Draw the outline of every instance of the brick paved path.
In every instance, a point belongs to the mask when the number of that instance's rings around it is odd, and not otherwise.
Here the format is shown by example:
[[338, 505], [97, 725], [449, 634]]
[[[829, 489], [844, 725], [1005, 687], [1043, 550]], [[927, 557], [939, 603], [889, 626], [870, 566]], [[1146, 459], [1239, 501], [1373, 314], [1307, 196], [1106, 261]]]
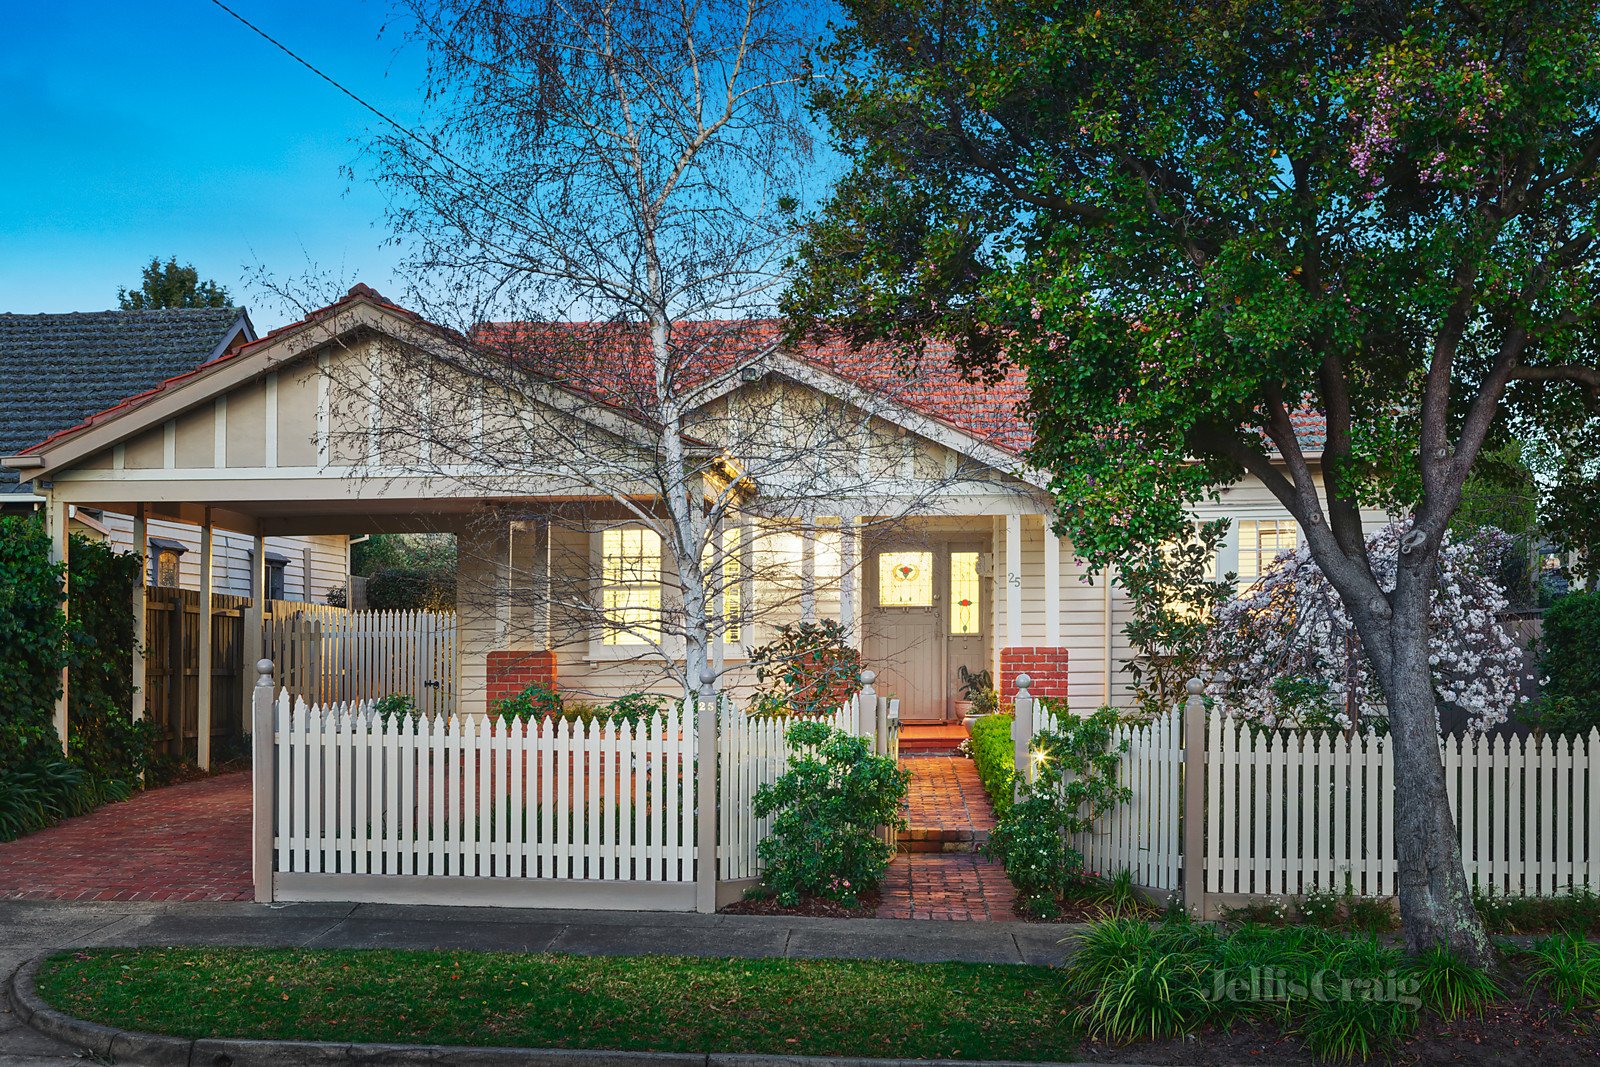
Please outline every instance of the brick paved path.
[[132, 798], [0, 846], [0, 899], [167, 901], [223, 901], [252, 899], [251, 871], [250, 773], [239, 772], [135, 794]]
[[995, 824], [993, 810], [970, 758], [950, 756], [906, 756], [900, 762], [912, 775], [906, 812], [910, 830], [902, 834], [901, 851], [885, 875], [877, 917], [958, 920], [1014, 920], [1014, 893], [1002, 866], [976, 851]]

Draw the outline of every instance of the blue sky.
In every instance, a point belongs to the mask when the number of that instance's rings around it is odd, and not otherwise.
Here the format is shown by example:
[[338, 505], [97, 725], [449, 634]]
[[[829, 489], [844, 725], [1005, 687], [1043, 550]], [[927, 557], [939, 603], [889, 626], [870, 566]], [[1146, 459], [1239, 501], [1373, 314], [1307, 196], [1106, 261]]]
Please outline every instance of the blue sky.
[[[361, 178], [357, 139], [378, 120], [205, 0], [155, 0], [138, 3], [81, 0], [75, 3], [10, 5], [0, 56], [0, 183], [0, 312], [94, 310], [115, 306], [117, 287], [134, 285], [150, 257], [175, 255], [228, 287], [264, 330], [292, 317], [246, 279], [260, 266], [285, 279], [303, 275], [310, 263], [345, 280], [363, 279], [382, 291], [401, 289], [391, 272], [398, 252], [382, 246], [384, 196]], [[259, 0], [230, 0], [230, 6], [403, 123], [415, 121], [422, 72], [416, 49], [398, 52], [398, 35], [379, 36], [387, 11], [384, 0], [325, 0], [317, 4]], [[340, 174], [351, 163], [359, 171], [353, 183]]]

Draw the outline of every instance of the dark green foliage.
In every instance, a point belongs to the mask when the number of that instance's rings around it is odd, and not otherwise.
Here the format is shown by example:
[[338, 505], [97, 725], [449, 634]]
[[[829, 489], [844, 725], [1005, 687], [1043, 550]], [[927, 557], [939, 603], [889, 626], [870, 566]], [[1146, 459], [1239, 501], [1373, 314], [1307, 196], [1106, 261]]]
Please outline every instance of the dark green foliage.
[[[70, 549], [72, 590], [70, 619], [62, 614], [62, 567], [49, 563], [49, 541], [41, 522], [35, 517], [0, 517], [0, 840], [7, 840], [129, 793], [148, 763], [150, 727], [131, 722], [131, 589], [142, 573], [138, 557], [113, 552], [107, 545], [75, 536]], [[63, 756], [53, 720], [62, 667], [69, 667], [70, 758]]]
[[1229, 527], [1229, 520], [1215, 520], [1184, 529], [1177, 539], [1164, 543], [1152, 542], [1134, 547], [1117, 571], [1116, 580], [1126, 593], [1133, 618], [1123, 628], [1136, 654], [1124, 663], [1140, 713], [1148, 717], [1164, 714], [1185, 698], [1187, 680], [1201, 675], [1208, 625], [1215, 610], [1234, 595], [1235, 576], [1208, 577], [1208, 570]]
[[1529, 952], [1535, 964], [1528, 977], [1530, 984], [1542, 986], [1551, 999], [1571, 1011], [1592, 1012], [1600, 1008], [1600, 946], [1576, 933], [1563, 933], [1537, 942]]
[[1561, 932], [1600, 934], [1600, 896], [1586, 886], [1574, 886], [1568, 893], [1549, 897], [1520, 897], [1481, 892], [1474, 892], [1474, 904], [1490, 932], [1510, 934], [1531, 934]]
[[598, 719], [625, 721], [636, 726], [662, 715], [668, 706], [667, 698], [653, 694], [627, 694], [605, 704], [567, 699], [560, 691], [544, 683], [533, 683], [514, 697], [493, 701], [490, 707], [491, 715], [518, 721], [548, 718], [559, 718], [587, 724]]
[[759, 712], [818, 717], [830, 715], [859, 690], [862, 663], [859, 651], [853, 646], [845, 629], [833, 620], [784, 625], [775, 641], [750, 651], [750, 662], [756, 667], [757, 690], [753, 708]]
[[1011, 807], [1014, 801], [1014, 744], [1011, 737], [1011, 729], [1014, 722], [1014, 714], [991, 714], [975, 719], [970, 728], [970, 750], [979, 778], [990, 798], [997, 816], [1003, 816]]
[[1600, 592], [1589, 591], [1569, 594], [1554, 602], [1545, 614], [1540, 642], [1539, 676], [1542, 696], [1529, 718], [1545, 732], [1565, 736], [1584, 734], [1600, 725]]
[[417, 717], [418, 713], [415, 702], [411, 697], [401, 694], [388, 694], [374, 702], [373, 711], [386, 726], [393, 720], [406, 721]]
[[1501, 991], [1491, 975], [1467, 963], [1444, 946], [1435, 946], [1420, 953], [1408, 966], [1408, 971], [1418, 982], [1417, 994], [1426, 1008], [1445, 1019], [1467, 1014], [1480, 1015], [1493, 1003], [1501, 998]]
[[1131, 791], [1116, 780], [1122, 751], [1111, 746], [1111, 732], [1119, 720], [1115, 709], [1103, 708], [1088, 717], [1077, 717], [1062, 708], [1058, 716], [1062, 731], [1038, 733], [1032, 744], [1033, 780], [998, 821], [985, 847], [987, 854], [1003, 863], [1025, 910], [1046, 919], [1059, 913], [1059, 902], [1093, 872], [1084, 872], [1082, 855], [1068, 843], [1070, 837], [1091, 831], [1102, 814], [1131, 798]]
[[756, 819], [773, 818], [771, 834], [757, 845], [765, 867], [762, 881], [780, 903], [793, 906], [806, 896], [820, 896], [854, 907], [860, 893], [875, 889], [894, 853], [878, 832], [884, 826], [904, 826], [898, 810], [907, 792], [910, 774], [899, 769], [892, 758], [874, 754], [867, 741], [812, 720], [792, 724], [785, 735], [792, 752], [788, 767], [777, 780], [757, 790], [751, 808]]
[[73, 759], [88, 771], [91, 782], [106, 783], [105, 799], [120, 798], [132, 790], [147, 767], [156, 734], [152, 723], [131, 720], [133, 685], [131, 655], [133, 644], [132, 591], [143, 578], [143, 557], [116, 551], [106, 542], [74, 536], [70, 549], [70, 619], [72, 663], [69, 674], [69, 746]]
[[[1414, 969], [1406, 967], [1399, 953], [1370, 937], [1348, 937], [1310, 927], [1247, 927], [1226, 936], [1177, 914], [1158, 924], [1118, 918], [1092, 924], [1066, 966], [1066, 989], [1078, 1004], [1078, 1019], [1093, 1036], [1116, 1042], [1187, 1035], [1207, 1026], [1225, 1027], [1252, 1019], [1272, 1021], [1299, 1035], [1309, 1050], [1326, 1059], [1360, 1063], [1383, 1055], [1416, 1027], [1418, 1001]], [[1454, 986], [1471, 982], [1465, 975]]]
[[454, 610], [456, 597], [454, 571], [384, 568], [367, 577], [366, 600], [368, 608], [375, 610]]
[[229, 306], [230, 298], [227, 289], [211, 280], [200, 281], [197, 270], [190, 264], [179, 265], [174, 255], [164, 265], [156, 256], [143, 268], [141, 286], [135, 290], [119, 289], [118, 298], [122, 310], [142, 310], [168, 308], [219, 308]]

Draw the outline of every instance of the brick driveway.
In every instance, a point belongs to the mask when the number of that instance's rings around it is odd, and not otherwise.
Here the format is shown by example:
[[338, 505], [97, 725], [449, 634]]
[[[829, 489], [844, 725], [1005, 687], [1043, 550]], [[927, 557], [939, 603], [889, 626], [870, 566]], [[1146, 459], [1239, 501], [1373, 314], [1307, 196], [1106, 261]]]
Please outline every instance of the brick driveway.
[[910, 830], [902, 834], [900, 854], [892, 861], [881, 886], [882, 898], [876, 917], [969, 921], [982, 920], [1000, 921], [1015, 920], [1015, 893], [1001, 865], [976, 852], [995, 823], [992, 806], [977, 776], [975, 764], [964, 756], [903, 756], [901, 765], [912, 773], [906, 815]]
[[237, 772], [135, 794], [132, 798], [0, 846], [0, 899], [167, 901], [215, 901], [252, 899], [251, 868], [250, 772]]

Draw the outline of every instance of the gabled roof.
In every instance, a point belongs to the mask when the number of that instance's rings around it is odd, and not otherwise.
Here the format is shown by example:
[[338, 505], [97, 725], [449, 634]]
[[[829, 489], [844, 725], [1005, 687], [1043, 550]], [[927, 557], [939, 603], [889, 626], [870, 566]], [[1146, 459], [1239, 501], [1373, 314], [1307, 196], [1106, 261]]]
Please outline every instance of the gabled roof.
[[[0, 314], [0, 455], [10, 454], [35, 444], [169, 378], [187, 372], [256, 337], [254, 329], [243, 308], [189, 308], [50, 314]], [[0, 469], [0, 492], [16, 491], [17, 472]]]
[[[961, 374], [949, 345], [931, 343], [914, 363], [900, 358], [889, 345], [853, 346], [841, 339], [808, 340], [797, 345], [785, 344], [777, 320], [701, 321], [674, 324], [673, 339], [677, 394], [689, 395], [720, 380], [737, 382], [734, 372], [781, 355], [954, 429], [1017, 457], [1032, 442], [1031, 430], [1017, 409], [1028, 393], [1022, 369], [1008, 366], [997, 384], [984, 385]], [[608, 323], [501, 323], [486, 324], [476, 331], [473, 339], [555, 381], [631, 411], [648, 411], [654, 396], [654, 367], [644, 326]]]

